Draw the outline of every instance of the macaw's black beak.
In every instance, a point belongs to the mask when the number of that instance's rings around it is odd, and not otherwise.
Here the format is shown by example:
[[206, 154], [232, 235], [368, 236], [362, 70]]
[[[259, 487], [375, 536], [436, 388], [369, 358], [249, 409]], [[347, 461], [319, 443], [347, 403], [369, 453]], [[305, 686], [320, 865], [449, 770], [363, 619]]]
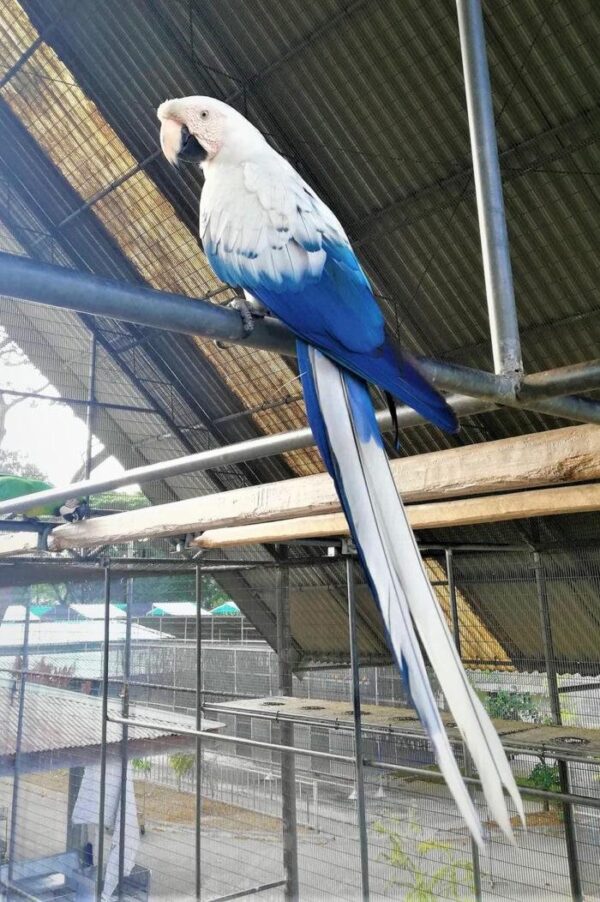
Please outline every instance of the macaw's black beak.
[[181, 130], [181, 144], [177, 156], [178, 160], [188, 163], [200, 163], [207, 158], [207, 152], [184, 124]]

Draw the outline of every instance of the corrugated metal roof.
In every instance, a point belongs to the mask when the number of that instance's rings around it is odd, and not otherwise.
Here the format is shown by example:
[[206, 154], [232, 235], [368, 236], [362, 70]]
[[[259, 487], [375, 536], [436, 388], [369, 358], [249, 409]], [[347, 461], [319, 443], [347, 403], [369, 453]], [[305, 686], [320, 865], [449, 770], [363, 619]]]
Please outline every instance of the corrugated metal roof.
[[[40, 647], [65, 646], [100, 646], [103, 642], [104, 625], [102, 621], [92, 620], [78, 621], [38, 621], [30, 623], [29, 632], [29, 647], [33, 650]], [[0, 625], [0, 647], [6, 655], [13, 649], [17, 652], [23, 647], [25, 623], [11, 623], [4, 621]], [[167, 641], [172, 638], [167, 634], [132, 623], [132, 641], [159, 642]], [[111, 622], [110, 631], [110, 643], [124, 642], [126, 626], [122, 621]]]
[[[29, 681], [25, 688], [24, 722], [20, 750], [23, 755], [87, 747], [100, 745], [102, 721], [101, 710], [102, 700], [96, 697], [43, 685]], [[0, 717], [3, 727], [0, 733], [0, 757], [15, 755], [16, 749], [19, 708], [18, 697], [9, 680], [0, 679]], [[135, 706], [134, 716], [174, 728], [195, 729], [195, 719], [184, 715]], [[174, 734], [140, 727], [130, 727], [130, 740], [159, 740]], [[107, 741], [109, 745], [120, 742], [122, 735], [122, 725], [109, 722], [107, 726]], [[121, 705], [118, 699], [108, 699], [109, 715], [120, 715]], [[219, 730], [223, 725], [211, 720], [202, 722], [202, 730]]]

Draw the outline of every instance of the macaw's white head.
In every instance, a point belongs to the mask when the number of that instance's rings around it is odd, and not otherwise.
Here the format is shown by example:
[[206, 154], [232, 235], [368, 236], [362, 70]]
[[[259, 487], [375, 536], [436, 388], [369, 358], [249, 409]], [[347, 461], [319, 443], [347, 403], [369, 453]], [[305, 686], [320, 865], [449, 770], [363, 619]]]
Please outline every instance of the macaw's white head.
[[261, 133], [243, 116], [229, 105], [214, 98], [197, 96], [164, 101], [157, 110], [158, 119], [161, 123], [160, 140], [163, 152], [168, 161], [176, 166], [182, 161], [202, 164], [213, 160], [217, 157], [242, 158], [254, 147], [264, 146], [266, 142]]

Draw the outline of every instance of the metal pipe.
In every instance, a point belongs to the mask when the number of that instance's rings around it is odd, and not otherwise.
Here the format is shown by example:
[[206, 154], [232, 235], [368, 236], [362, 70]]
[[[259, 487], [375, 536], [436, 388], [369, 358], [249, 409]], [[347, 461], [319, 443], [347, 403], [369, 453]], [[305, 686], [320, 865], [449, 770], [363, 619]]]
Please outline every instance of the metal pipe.
[[[600, 423], [600, 403], [584, 396], [574, 395], [566, 395], [562, 397], [540, 397], [537, 386], [526, 382], [518, 383], [507, 375], [497, 375], [457, 365], [426, 358], [413, 358], [413, 362], [429, 382], [440, 390], [455, 391], [496, 404], [522, 409], [533, 410], [547, 415], [569, 419], [581, 422]], [[547, 372], [554, 373], [560, 378], [561, 369]]]
[[95, 332], [91, 332], [90, 356], [90, 360], [88, 382], [88, 403], [86, 413], [86, 446], [84, 470], [84, 479], [89, 481], [91, 473], [91, 466], [93, 434], [94, 409], [97, 356], [97, 341]]
[[[19, 692], [16, 735], [15, 740], [15, 751], [11, 808], [11, 814], [8, 856], [8, 883], [12, 884], [14, 871], [18, 816], [18, 803], [20, 770], [25, 708], [25, 693], [29, 660], [29, 636], [31, 617], [31, 598], [26, 601], [26, 613], [23, 634], [23, 643], [21, 673], [19, 683]], [[15, 689], [17, 685], [17, 680], [15, 676]]]
[[244, 898], [247, 896], [262, 893], [285, 885], [285, 880], [279, 880], [259, 885], [251, 888], [238, 891], [222, 896], [216, 897], [210, 900], [210, 902], [230, 902], [235, 899]]
[[[198, 335], [264, 349], [291, 356], [295, 354], [295, 339], [282, 323], [270, 317], [257, 320], [251, 336], [244, 335], [239, 315], [234, 311], [213, 304], [128, 283], [118, 282], [0, 252], [0, 293], [28, 301], [139, 324], [184, 334]], [[536, 410], [546, 414], [586, 422], [600, 423], [600, 403], [576, 396], [542, 399], [525, 383], [519, 388], [519, 398], [514, 381], [509, 375], [499, 375], [420, 357], [418, 363], [424, 375], [441, 389], [480, 399], [493, 407], [498, 404]], [[313, 439], [308, 439], [307, 444], [282, 449], [289, 450], [310, 445]], [[408, 425], [422, 421], [416, 419]]]
[[369, 902], [369, 892], [368, 838], [367, 831], [363, 763], [361, 709], [360, 692], [359, 657], [356, 623], [356, 608], [354, 574], [354, 560], [349, 554], [346, 558], [346, 572], [348, 607], [350, 655], [351, 663], [353, 708], [355, 779], [360, 847], [361, 879], [362, 896], [363, 902]]
[[[196, 730], [200, 732], [202, 725], [202, 640], [201, 636], [202, 602], [202, 571], [198, 564], [195, 569], [196, 634]], [[196, 792], [195, 801], [195, 895], [198, 902], [201, 898], [201, 815], [202, 811], [201, 788], [201, 758], [202, 752], [200, 736], [196, 736], [195, 753], [195, 773], [196, 779], [195, 788]]]
[[[203, 739], [240, 745], [274, 751], [283, 751], [326, 760], [343, 762], [349, 765], [353, 765], [353, 758], [349, 756], [333, 753], [286, 746], [206, 731], [199, 731], [136, 718], [128, 718], [127, 723], [131, 726], [136, 726], [176, 735], [193, 737], [200, 735]], [[522, 787], [521, 792], [524, 796], [557, 802], [568, 801], [574, 804], [600, 810], [600, 799], [572, 793], [558, 793], [526, 787]], [[411, 776], [416, 776], [428, 781], [445, 783], [442, 773], [406, 765], [398, 765], [369, 759], [365, 759], [364, 764], [371, 767], [388, 770]], [[474, 777], [463, 777], [464, 783], [482, 788], [481, 780]], [[124, 718], [110, 714], [107, 721], [114, 723], [122, 723]]]
[[[552, 718], [556, 725], [562, 725], [561, 704], [558, 689], [558, 680], [550, 614], [544, 565], [541, 554], [535, 550], [533, 555], [540, 620], [541, 625]], [[563, 807], [564, 813], [564, 830], [572, 898], [577, 902], [583, 902], [583, 888], [579, 864], [574, 810], [571, 804], [566, 803]], [[559, 759], [558, 764], [560, 786], [564, 795], [570, 793], [570, 777], [568, 763]]]
[[600, 388], [600, 358], [595, 360], [529, 375], [524, 378], [521, 385], [517, 390], [517, 397], [521, 398], [524, 391], [524, 398], [551, 398], [562, 395], [595, 390]]
[[280, 322], [269, 317], [256, 321], [254, 332], [245, 338], [239, 313], [202, 300], [194, 300], [175, 294], [157, 291], [135, 284], [111, 280], [9, 254], [1, 253], [0, 258], [0, 293], [32, 302], [143, 325], [164, 330], [197, 335], [228, 342], [235, 342], [291, 355], [295, 354], [295, 341], [291, 334]]
[[460, 626], [457, 603], [457, 598], [454, 574], [453, 550], [450, 548], [445, 548], [445, 555], [451, 619], [454, 642], [460, 658], [461, 654], [461, 649]]
[[[310, 718], [298, 714], [288, 715], [279, 711], [272, 713], [251, 711], [247, 708], [234, 708], [231, 703], [209, 703], [203, 705], [203, 711], [208, 713], [237, 714], [259, 719], [282, 721], [289, 720], [305, 726], [325, 727], [335, 731], [348, 732], [353, 730], [353, 724], [333, 718]], [[576, 763], [593, 764], [593, 756], [586, 756], [553, 746], [549, 748], [543, 745], [536, 747], [505, 743], [500, 735], [503, 747], [506, 752], [537, 757], [545, 753], [551, 757]], [[422, 730], [411, 730], [404, 727], [395, 727], [390, 724], [378, 726], [363, 726], [361, 731], [375, 736], [392, 735], [402, 738], [413, 738], [422, 740], [426, 738]], [[134, 685], [151, 686], [161, 689], [172, 690], [170, 686], [141, 683]], [[231, 693], [219, 693], [206, 690], [205, 694], [231, 696]], [[254, 696], [243, 696], [237, 695], [236, 700], [242, 698], [254, 698]], [[193, 691], [179, 686], [179, 692]], [[459, 740], [451, 738], [451, 743]]]
[[[446, 548], [445, 553], [451, 622], [454, 641], [459, 657], [461, 657], [460, 625], [457, 602], [457, 596], [454, 575], [453, 549]], [[471, 837], [471, 853], [473, 868], [473, 881], [475, 897], [478, 902], [482, 899], [481, 870], [479, 848], [475, 840]], [[465, 742], [463, 745], [464, 771], [466, 776], [471, 776], [473, 772], [473, 763]], [[470, 788], [470, 795], [474, 797], [474, 792]]]
[[20, 398], [37, 400], [76, 406], [91, 406], [98, 409], [115, 410], [134, 413], [155, 414], [160, 413], [156, 408], [106, 402], [100, 402], [96, 400], [91, 401], [88, 399], [68, 397], [62, 395], [52, 396], [40, 392], [30, 391], [21, 391], [10, 388], [0, 387], [0, 394], [12, 396]]
[[[121, 750], [120, 797], [119, 845], [118, 856], [118, 895], [119, 901], [125, 897], [123, 892], [127, 820], [127, 787], [129, 726], [124, 721], [122, 729]], [[129, 687], [131, 664], [131, 643], [133, 592], [133, 578], [128, 578], [126, 592], [126, 622], [125, 641], [123, 651], [123, 684], [121, 693], [122, 703], [121, 712], [125, 721], [129, 715]]]
[[484, 273], [495, 371], [507, 375], [520, 374], [523, 369], [502, 188], [482, 11], [480, 0], [457, 0], [457, 9], [468, 116]]
[[98, 837], [96, 887], [96, 902], [102, 902], [104, 859], [105, 811], [106, 787], [107, 742], [108, 710], [110, 619], [110, 565], [108, 562], [104, 568], [104, 624], [102, 658], [102, 699], [101, 722], [100, 763], [99, 796]]
[[[226, 466], [236, 463], [259, 459], [311, 446], [315, 443], [309, 428], [257, 438], [157, 463], [136, 467], [112, 477], [78, 481], [66, 487], [50, 489], [0, 503], [0, 516], [22, 512], [34, 506], [102, 492], [123, 486]], [[460, 416], [467, 416], [482, 410], [481, 402], [468, 398], [456, 398], [455, 409]], [[424, 423], [422, 418], [408, 407], [398, 407], [400, 428]], [[379, 411], [376, 417], [382, 430], [392, 429], [390, 411]]]
[[[297, 834], [295, 760], [294, 754], [286, 750], [281, 752], [281, 778], [283, 861], [285, 880], [284, 898], [290, 902], [296, 902], [299, 898], [299, 884]], [[289, 604], [289, 570], [282, 567], [277, 570], [276, 587], [276, 610], [278, 673], [279, 690], [282, 696], [293, 696], [293, 674], [291, 660], [292, 643]], [[282, 722], [279, 726], [282, 747], [294, 748], [294, 722]], [[287, 547], [279, 546], [279, 555], [284, 561], [287, 557]]]

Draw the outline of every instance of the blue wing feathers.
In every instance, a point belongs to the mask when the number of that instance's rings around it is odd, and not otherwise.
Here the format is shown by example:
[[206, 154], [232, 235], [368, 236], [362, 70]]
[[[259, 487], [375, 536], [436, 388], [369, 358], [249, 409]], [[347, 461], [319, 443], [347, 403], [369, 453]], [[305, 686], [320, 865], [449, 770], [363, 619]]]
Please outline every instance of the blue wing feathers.
[[311, 278], [293, 263], [292, 243], [280, 249], [271, 249], [278, 263], [275, 274], [268, 275], [266, 263], [239, 255], [227, 255], [227, 263], [219, 256], [218, 248], [206, 247], [205, 251], [218, 276], [231, 284], [240, 284], [258, 298], [300, 338], [321, 350], [341, 365], [365, 380], [378, 386], [414, 409], [426, 419], [448, 432], [457, 432], [458, 424], [454, 413], [445, 400], [395, 349], [386, 337], [384, 319], [363, 270], [349, 245], [324, 239], [323, 245], [327, 258], [319, 279]]

